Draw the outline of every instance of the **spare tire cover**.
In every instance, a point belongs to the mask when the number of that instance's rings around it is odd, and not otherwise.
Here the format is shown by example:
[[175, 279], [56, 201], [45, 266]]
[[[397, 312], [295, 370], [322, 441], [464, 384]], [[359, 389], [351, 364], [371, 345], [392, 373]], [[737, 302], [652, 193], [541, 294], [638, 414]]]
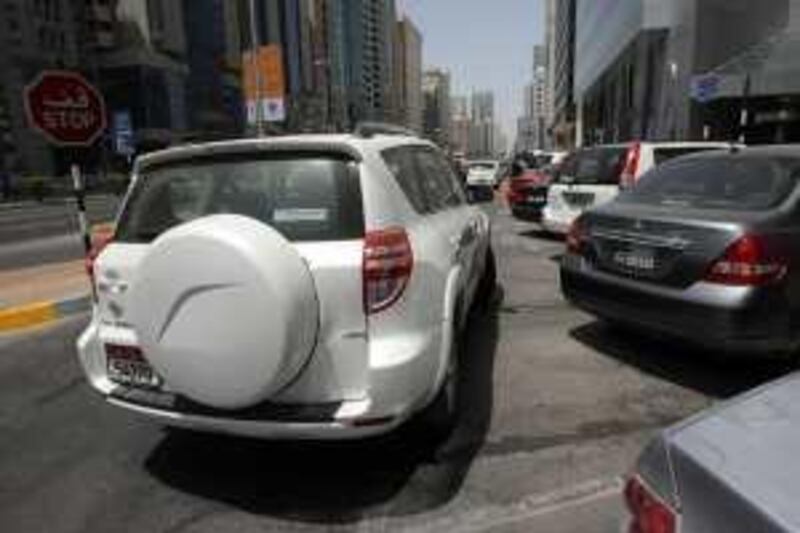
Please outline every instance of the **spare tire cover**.
[[318, 305], [313, 280], [305, 262], [289, 242], [272, 228], [251, 218], [235, 215], [212, 215], [171, 229], [156, 240], [139, 266], [131, 287], [129, 315], [145, 356], [171, 389], [197, 402], [219, 408], [242, 408], [263, 401], [287, 384], [301, 370], [314, 348], [318, 324]]

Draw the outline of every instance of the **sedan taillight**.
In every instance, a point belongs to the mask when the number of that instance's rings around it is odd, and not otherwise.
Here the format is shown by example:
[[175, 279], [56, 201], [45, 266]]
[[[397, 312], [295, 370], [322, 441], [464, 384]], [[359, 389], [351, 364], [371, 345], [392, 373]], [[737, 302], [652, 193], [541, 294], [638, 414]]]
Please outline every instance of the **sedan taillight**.
[[390, 228], [390, 229], [368, 232], [365, 237], [363, 259], [363, 296], [365, 313], [369, 315], [387, 309], [399, 299], [406, 287], [413, 268], [413, 253], [407, 233], [404, 228]]
[[714, 283], [735, 286], [760, 286], [779, 281], [788, 273], [788, 261], [770, 245], [766, 238], [754, 235], [745, 235], [731, 244], [722, 256], [713, 263], [706, 275], [705, 280]]
[[677, 529], [677, 515], [675, 511], [652, 492], [642, 481], [639, 477], [634, 476], [627, 483], [624, 492], [626, 503], [631, 516], [631, 521], [628, 533], [675, 533]]
[[566, 236], [566, 246], [568, 253], [580, 255], [582, 254], [584, 244], [587, 238], [586, 230], [582, 219], [579, 217], [572, 222]]

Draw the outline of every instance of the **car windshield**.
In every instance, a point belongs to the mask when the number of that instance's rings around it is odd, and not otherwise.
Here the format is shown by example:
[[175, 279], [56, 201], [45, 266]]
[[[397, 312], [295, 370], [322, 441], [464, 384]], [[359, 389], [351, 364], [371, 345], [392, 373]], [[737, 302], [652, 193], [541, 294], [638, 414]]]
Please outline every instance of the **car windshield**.
[[800, 164], [799, 160], [773, 159], [728, 155], [717, 157], [707, 157], [678, 160], [663, 165], [645, 174], [636, 186], [620, 198], [622, 202], [703, 208], [717, 208], [731, 210], [762, 210], [776, 206], [786, 199], [796, 185]]
[[558, 179], [560, 183], [590, 185], [618, 185], [621, 171], [625, 160], [626, 148], [599, 148], [585, 150], [578, 153], [564, 162], [560, 169]]
[[173, 227], [200, 217], [215, 214], [239, 214], [265, 222], [292, 241], [325, 240], [339, 240], [357, 238], [363, 233], [363, 221], [358, 180], [351, 176], [346, 161], [323, 157], [254, 159], [238, 157], [170, 164], [141, 172], [119, 222], [116, 239], [123, 242], [148, 242]]

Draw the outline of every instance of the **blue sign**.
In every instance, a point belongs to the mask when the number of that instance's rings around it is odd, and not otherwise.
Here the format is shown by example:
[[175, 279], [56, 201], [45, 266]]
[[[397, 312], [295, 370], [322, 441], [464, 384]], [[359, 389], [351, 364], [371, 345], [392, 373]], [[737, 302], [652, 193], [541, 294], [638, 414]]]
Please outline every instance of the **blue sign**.
[[692, 77], [690, 91], [691, 98], [701, 103], [705, 103], [715, 99], [719, 91], [720, 77], [714, 74], [706, 74]]
[[135, 152], [135, 144], [131, 116], [129, 111], [119, 111], [114, 112], [112, 121], [114, 149], [118, 154], [126, 156], [132, 156]]

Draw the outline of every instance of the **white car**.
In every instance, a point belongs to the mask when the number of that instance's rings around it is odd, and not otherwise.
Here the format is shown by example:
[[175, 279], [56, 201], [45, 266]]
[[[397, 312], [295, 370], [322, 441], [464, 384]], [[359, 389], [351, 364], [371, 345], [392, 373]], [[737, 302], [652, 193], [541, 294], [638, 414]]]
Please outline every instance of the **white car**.
[[497, 184], [500, 165], [498, 161], [484, 160], [486, 161], [470, 161], [467, 165], [467, 172], [466, 183], [468, 187], [493, 187]]
[[711, 142], [691, 142], [669, 143], [636, 142], [627, 144], [605, 145], [579, 149], [569, 154], [561, 163], [556, 181], [550, 186], [547, 203], [542, 212], [542, 225], [549, 233], [566, 234], [572, 223], [583, 211], [614, 199], [622, 189], [633, 186], [644, 173], [669, 159], [698, 152], [711, 150], [730, 149], [731, 143]]
[[267, 438], [347, 439], [388, 432], [416, 415], [426, 431], [448, 431], [456, 415], [459, 336], [471, 306], [493, 294], [496, 270], [490, 243], [490, 219], [482, 210], [468, 204], [458, 180], [437, 147], [419, 138], [386, 133], [374, 126], [355, 135], [324, 135], [242, 140], [181, 147], [142, 156], [136, 163], [132, 183], [118, 219], [116, 235], [90, 265], [97, 301], [91, 322], [78, 341], [79, 357], [90, 385], [111, 403], [174, 426]]

